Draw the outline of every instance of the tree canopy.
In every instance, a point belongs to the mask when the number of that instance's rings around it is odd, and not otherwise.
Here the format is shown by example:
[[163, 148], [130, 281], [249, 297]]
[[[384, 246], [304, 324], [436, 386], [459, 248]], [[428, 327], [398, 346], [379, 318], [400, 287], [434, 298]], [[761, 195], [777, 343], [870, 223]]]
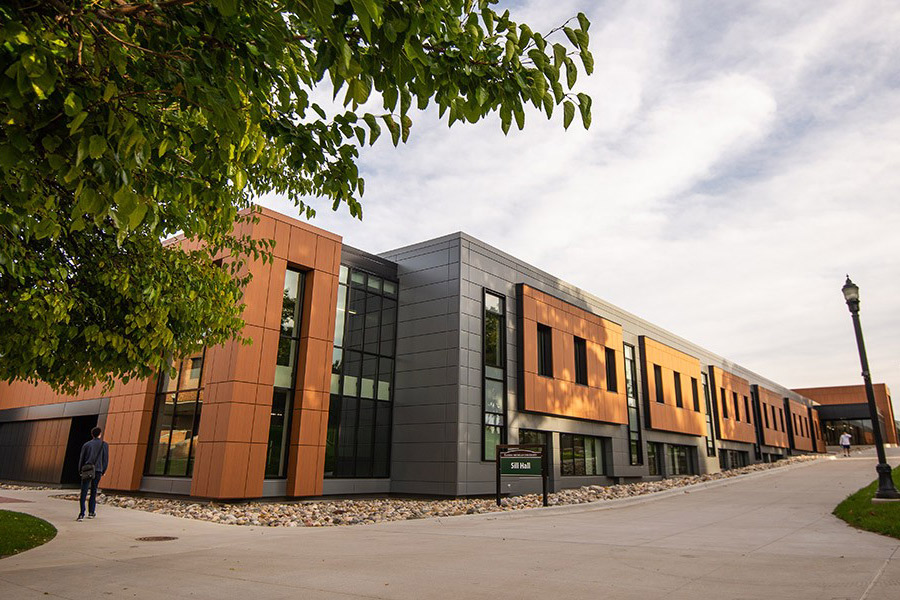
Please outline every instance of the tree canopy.
[[[0, 379], [42, 381], [66, 391], [116, 378], [146, 377], [163, 368], [168, 358], [241, 336], [241, 262], [272, 247], [231, 233], [239, 211], [261, 194], [281, 193], [311, 218], [317, 201], [361, 218], [364, 183], [358, 168], [359, 150], [381, 138], [398, 145], [410, 136], [412, 110], [436, 105], [442, 119], [472, 123], [496, 112], [503, 131], [524, 127], [527, 103], [551, 117], [557, 107], [567, 128], [578, 113], [584, 127], [590, 126], [591, 98], [574, 90], [579, 71], [592, 72], [587, 18], [581, 13], [552, 31], [539, 33], [495, 9], [495, 0], [5, 0], [0, 11]], [[204, 242], [198, 251], [172, 251], [160, 241], [178, 232]], [[335, 103], [314, 102], [316, 88], [333, 91]], [[229, 257], [223, 269], [212, 258], [223, 253]], [[366, 111], [375, 102], [383, 109]]]

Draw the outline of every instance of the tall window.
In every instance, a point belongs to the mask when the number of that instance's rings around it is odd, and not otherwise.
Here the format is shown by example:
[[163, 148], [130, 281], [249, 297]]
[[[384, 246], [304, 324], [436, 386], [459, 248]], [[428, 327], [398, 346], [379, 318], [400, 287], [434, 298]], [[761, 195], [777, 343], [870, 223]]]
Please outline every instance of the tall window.
[[778, 428], [778, 424], [775, 406], [771, 406], [772, 420], [772, 429], [776, 430], [777, 432]]
[[664, 396], [662, 376], [662, 371], [660, 366], [654, 364], [654, 378], [655, 388], [656, 402], [660, 403], [664, 403]]
[[768, 407], [766, 404], [762, 404], [762, 412], [764, 417], [765, 427], [766, 429], [770, 428], [770, 424], [769, 417]]
[[715, 456], [716, 454], [714, 435], [713, 413], [708, 376], [706, 372], [702, 372], [701, 377], [706, 409], [706, 418], [707, 430], [706, 443], [708, 456]]
[[575, 336], [574, 341], [575, 376], [576, 383], [582, 385], [588, 385], [587, 362], [586, 340]]
[[602, 475], [604, 471], [604, 457], [602, 439], [594, 437], [561, 433], [560, 438], [561, 468], [561, 475], [568, 476]]
[[647, 454], [649, 471], [649, 475], [654, 476], [662, 475], [662, 470], [661, 463], [663, 459], [663, 444], [656, 442], [647, 442], [648, 450]]
[[667, 474], [675, 476], [692, 475], [695, 471], [693, 464], [693, 458], [694, 448], [689, 446], [670, 444], [666, 446], [667, 450], [666, 460]]
[[537, 324], [538, 360], [538, 374], [547, 377], [553, 377], [552, 350], [552, 330], [548, 325]]
[[782, 432], [785, 432], [785, 426], [784, 413], [783, 408], [779, 408], [779, 418]]
[[736, 392], [732, 392], [732, 396], [734, 408], [734, 418], [736, 421], [740, 421], [740, 414], [738, 396]]
[[483, 460], [494, 460], [496, 455], [496, 445], [504, 442], [506, 435], [506, 340], [505, 297], [488, 291], [484, 290], [483, 337], [483, 355], [484, 359], [483, 386]]
[[729, 416], [728, 406], [727, 404], [725, 390], [724, 388], [720, 388], [721, 403], [722, 411], [722, 417], [727, 419]]
[[676, 406], [683, 409], [683, 399], [681, 385], [681, 376], [678, 371], [673, 372], [674, 378], [675, 392], [675, 396]]
[[325, 478], [382, 478], [389, 477], [391, 417], [397, 313], [398, 282], [343, 265], [340, 267], [336, 316], [324, 474]]
[[270, 417], [269, 435], [267, 442], [265, 474], [265, 478], [282, 478], [286, 476], [288, 440], [296, 374], [305, 278], [304, 273], [293, 269], [287, 269], [283, 286], [280, 334], [277, 353], [273, 396]]
[[692, 377], [691, 380], [691, 387], [693, 404], [693, 408], [695, 412], [700, 412], [700, 401], [699, 396], [698, 383], [697, 379]]
[[147, 475], [191, 476], [198, 438], [200, 417], [202, 405], [202, 391], [201, 386], [203, 362], [203, 353], [181, 360], [173, 369], [176, 377], [172, 378], [170, 372], [165, 371], [160, 375], [146, 469]]
[[643, 465], [642, 446], [638, 398], [635, 354], [634, 347], [628, 344], [624, 344], [625, 372], [626, 395], [627, 399], [628, 415], [629, 447], [630, 465]]
[[607, 389], [612, 392], [616, 392], [617, 390], [616, 355], [615, 349], [610, 348], [605, 348], [605, 361], [607, 381]]
[[747, 396], [743, 396], [744, 409], [746, 415], [746, 419], [748, 423], [752, 423], [751, 413], [750, 409], [749, 400]]

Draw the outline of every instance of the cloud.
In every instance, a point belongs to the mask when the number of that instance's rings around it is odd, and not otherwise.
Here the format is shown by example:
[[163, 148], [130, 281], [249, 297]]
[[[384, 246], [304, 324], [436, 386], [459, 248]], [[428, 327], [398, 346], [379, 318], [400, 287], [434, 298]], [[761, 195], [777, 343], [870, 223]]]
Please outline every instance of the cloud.
[[[432, 109], [416, 117], [410, 143], [397, 149], [385, 142], [364, 150], [360, 165], [367, 182], [362, 223], [322, 208], [314, 223], [343, 235], [348, 244], [377, 252], [461, 229], [789, 387], [861, 383], [850, 321], [839, 290], [847, 271], [863, 289], [863, 318], [874, 379], [900, 387], [900, 316], [896, 299], [900, 297], [900, 212], [896, 197], [900, 182], [900, 7], [891, 1], [745, 3], [537, 1], [513, 3], [512, 15], [544, 31], [580, 10], [589, 14], [596, 71], [582, 86], [594, 99], [594, 124], [587, 133], [575, 125], [564, 133], [558, 116], [551, 120], [529, 111], [525, 131], [502, 136], [497, 119], [448, 129]], [[288, 211], [286, 202], [270, 197], [262, 203]]]

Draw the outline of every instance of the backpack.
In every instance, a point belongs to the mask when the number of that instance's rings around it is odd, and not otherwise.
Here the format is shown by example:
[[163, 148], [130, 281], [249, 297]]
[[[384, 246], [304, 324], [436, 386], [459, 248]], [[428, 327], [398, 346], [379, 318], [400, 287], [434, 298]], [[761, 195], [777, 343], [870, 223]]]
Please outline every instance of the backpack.
[[80, 473], [82, 481], [95, 479], [94, 478], [96, 474], [96, 469], [95, 465], [91, 464], [85, 464], [80, 468]]

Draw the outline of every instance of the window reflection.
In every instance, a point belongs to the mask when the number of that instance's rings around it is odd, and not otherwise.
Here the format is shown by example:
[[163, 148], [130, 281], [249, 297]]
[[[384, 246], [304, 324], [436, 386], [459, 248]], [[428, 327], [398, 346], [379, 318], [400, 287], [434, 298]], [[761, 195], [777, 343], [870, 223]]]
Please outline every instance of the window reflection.
[[202, 393], [200, 389], [203, 363], [203, 355], [201, 354], [178, 361], [173, 378], [168, 372], [161, 372], [151, 434], [146, 469], [147, 475], [186, 476], [191, 475], [199, 432], [199, 424], [202, 405]]

